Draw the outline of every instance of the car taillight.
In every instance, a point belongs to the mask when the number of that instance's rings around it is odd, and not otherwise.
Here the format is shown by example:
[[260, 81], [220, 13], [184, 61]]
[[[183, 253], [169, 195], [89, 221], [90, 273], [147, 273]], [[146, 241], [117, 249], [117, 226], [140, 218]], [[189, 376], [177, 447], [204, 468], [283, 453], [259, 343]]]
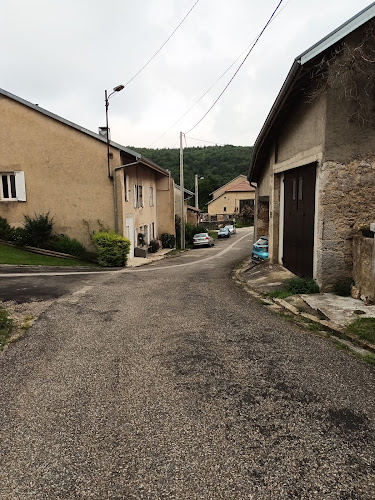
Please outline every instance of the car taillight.
[[209, 240], [209, 237], [206, 237], [206, 240]]

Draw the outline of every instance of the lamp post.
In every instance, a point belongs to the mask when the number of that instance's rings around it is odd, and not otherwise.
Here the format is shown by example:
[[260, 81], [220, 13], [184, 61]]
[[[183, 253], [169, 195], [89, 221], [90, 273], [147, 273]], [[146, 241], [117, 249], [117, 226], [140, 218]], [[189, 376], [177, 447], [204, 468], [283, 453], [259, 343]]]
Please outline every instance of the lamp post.
[[110, 162], [109, 141], [109, 132], [108, 119], [108, 115], [109, 99], [114, 93], [119, 92], [124, 89], [124, 85], [119, 85], [115, 87], [114, 87], [112, 92], [108, 95], [106, 89], [105, 92], [105, 98], [106, 118], [106, 129], [107, 149], [107, 159], [108, 175], [110, 178]]

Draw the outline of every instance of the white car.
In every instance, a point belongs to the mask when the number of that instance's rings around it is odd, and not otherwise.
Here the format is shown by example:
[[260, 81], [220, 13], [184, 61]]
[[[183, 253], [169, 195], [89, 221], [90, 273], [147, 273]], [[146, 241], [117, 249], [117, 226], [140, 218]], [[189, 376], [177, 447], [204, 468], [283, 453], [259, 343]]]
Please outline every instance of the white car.
[[200, 233], [193, 236], [193, 245], [194, 247], [205, 246], [210, 246], [208, 247], [214, 246], [214, 241], [212, 237], [207, 233]]
[[223, 227], [226, 228], [227, 228], [231, 234], [232, 236], [232, 234], [236, 234], [236, 229], [235, 225], [227, 225]]

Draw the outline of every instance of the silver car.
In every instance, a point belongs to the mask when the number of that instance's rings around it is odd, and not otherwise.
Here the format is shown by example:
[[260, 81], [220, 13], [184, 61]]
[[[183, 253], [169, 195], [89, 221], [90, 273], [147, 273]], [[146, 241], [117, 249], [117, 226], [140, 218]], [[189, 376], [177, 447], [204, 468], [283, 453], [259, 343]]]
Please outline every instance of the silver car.
[[199, 233], [193, 236], [193, 245], [194, 247], [207, 246], [214, 246], [214, 242], [213, 238], [208, 234], [210, 233]]
[[227, 228], [231, 234], [232, 236], [232, 234], [236, 234], [236, 229], [235, 225], [227, 225], [223, 227], [226, 228]]

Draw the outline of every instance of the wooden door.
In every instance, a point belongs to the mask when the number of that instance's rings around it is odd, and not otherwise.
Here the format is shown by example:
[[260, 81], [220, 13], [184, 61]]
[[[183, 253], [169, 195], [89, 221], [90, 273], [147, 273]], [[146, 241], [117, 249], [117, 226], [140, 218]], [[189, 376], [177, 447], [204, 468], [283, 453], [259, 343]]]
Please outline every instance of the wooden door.
[[315, 208], [315, 197], [316, 165], [312, 164], [285, 172], [284, 177], [284, 226], [283, 249], [283, 265], [296, 275], [309, 278], [313, 277], [314, 222]]

